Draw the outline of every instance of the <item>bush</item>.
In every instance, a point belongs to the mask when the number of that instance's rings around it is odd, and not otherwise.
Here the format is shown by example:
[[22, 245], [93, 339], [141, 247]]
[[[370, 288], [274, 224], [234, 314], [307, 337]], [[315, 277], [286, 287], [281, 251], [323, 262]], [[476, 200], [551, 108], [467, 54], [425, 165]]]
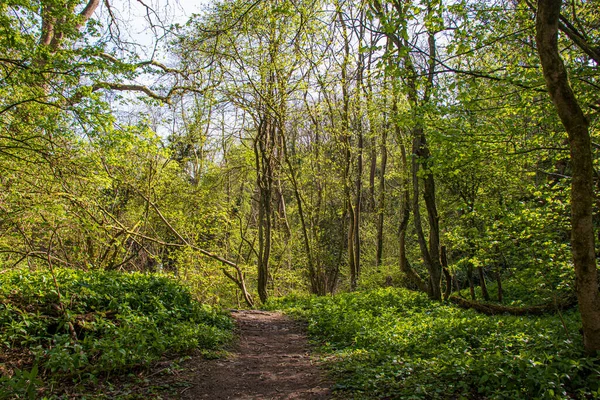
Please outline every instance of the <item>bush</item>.
[[533, 399], [597, 398], [600, 394], [600, 359], [582, 357], [579, 315], [575, 311], [564, 314], [564, 327], [559, 317], [551, 315], [540, 317], [489, 316], [428, 300], [425, 295], [401, 289], [388, 288], [364, 292], [343, 294], [332, 297], [312, 297], [279, 299], [270, 304], [269, 308], [281, 308], [308, 320], [311, 336], [322, 345], [325, 352], [333, 362], [331, 366], [338, 381], [337, 389], [345, 391], [344, 398], [461, 399]]
[[232, 322], [228, 316], [193, 300], [188, 289], [164, 275], [152, 274], [108, 272], [97, 271], [90, 272], [61, 269], [56, 271], [57, 288], [50, 273], [41, 271], [16, 270], [0, 276], [0, 352], [0, 371], [3, 375], [0, 398], [31, 393], [31, 383], [41, 384], [40, 377], [47, 381], [67, 377], [75, 378], [124, 370], [139, 365], [145, 365], [158, 359], [166, 352], [184, 352], [198, 348], [209, 350], [218, 349], [231, 338]]

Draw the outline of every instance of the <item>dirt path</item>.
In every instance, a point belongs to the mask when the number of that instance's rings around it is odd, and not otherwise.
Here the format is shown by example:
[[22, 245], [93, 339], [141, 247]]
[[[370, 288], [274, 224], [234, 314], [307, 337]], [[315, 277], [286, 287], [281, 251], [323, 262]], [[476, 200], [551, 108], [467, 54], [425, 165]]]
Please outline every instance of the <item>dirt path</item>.
[[310, 355], [306, 336], [302, 325], [278, 313], [257, 311], [237, 311], [232, 313], [238, 325], [239, 342], [233, 354], [226, 359], [204, 360], [189, 366], [192, 370], [193, 378], [190, 382], [192, 386], [181, 395], [185, 399], [330, 399], [329, 383], [325, 379], [323, 373]]

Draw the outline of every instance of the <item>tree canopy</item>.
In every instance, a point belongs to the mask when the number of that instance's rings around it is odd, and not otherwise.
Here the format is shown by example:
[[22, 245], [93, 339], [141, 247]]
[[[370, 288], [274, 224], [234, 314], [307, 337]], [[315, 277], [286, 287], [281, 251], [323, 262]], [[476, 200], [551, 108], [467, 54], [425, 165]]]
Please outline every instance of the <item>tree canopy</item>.
[[153, 54], [142, 53], [121, 34], [126, 28], [110, 2], [10, 0], [0, 4], [0, 269], [50, 269], [160, 271], [180, 277], [205, 302], [254, 306], [285, 294], [311, 293], [321, 295], [381, 286], [399, 286], [424, 292], [433, 300], [484, 301], [502, 311], [552, 304], [557, 309], [577, 298], [583, 323], [584, 347], [590, 354], [600, 350], [600, 301], [597, 268], [598, 189], [600, 85], [600, 3], [596, 0], [482, 1], [398, 0], [221, 0], [210, 3], [183, 25], [161, 23], [160, 10], [145, 4], [148, 20], [161, 43]]

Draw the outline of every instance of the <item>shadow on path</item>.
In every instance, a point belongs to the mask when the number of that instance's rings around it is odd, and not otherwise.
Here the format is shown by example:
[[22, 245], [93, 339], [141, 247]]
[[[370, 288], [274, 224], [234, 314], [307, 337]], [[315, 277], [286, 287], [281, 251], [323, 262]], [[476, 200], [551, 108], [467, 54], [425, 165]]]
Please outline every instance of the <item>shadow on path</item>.
[[227, 359], [203, 360], [189, 366], [194, 374], [191, 387], [181, 395], [185, 399], [330, 399], [329, 385], [315, 360], [310, 356], [308, 343], [302, 324], [294, 321], [279, 313], [248, 310], [232, 312], [238, 326], [239, 341], [234, 352]]

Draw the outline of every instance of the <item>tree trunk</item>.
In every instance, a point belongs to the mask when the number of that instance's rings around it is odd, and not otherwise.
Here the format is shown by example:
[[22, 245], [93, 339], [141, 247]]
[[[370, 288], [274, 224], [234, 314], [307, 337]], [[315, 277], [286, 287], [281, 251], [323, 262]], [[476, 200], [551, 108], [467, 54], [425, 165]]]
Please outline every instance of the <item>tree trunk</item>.
[[600, 296], [598, 288], [598, 274], [595, 256], [594, 233], [592, 220], [594, 195], [593, 188], [593, 162], [588, 122], [580, 106], [570, 85], [565, 67], [558, 48], [558, 28], [562, 0], [539, 0], [536, 21], [536, 41], [547, 88], [560, 118], [568, 134], [572, 172], [571, 199], [571, 243], [576, 279], [576, 291], [582, 320], [585, 351], [592, 354], [600, 350]]
[[[392, 3], [398, 14], [392, 23], [386, 16], [387, 12], [379, 1], [372, 2], [373, 10], [381, 21], [389, 21], [384, 24], [387, 38], [393, 43], [399, 52], [398, 65], [403, 74], [401, 79], [405, 85], [407, 98], [414, 115], [412, 175], [413, 187], [413, 221], [417, 235], [422, 257], [429, 273], [429, 287], [428, 294], [433, 299], [442, 300], [441, 284], [442, 270], [439, 254], [439, 218], [436, 207], [434, 176], [430, 168], [431, 159], [421, 118], [424, 117], [422, 107], [429, 104], [434, 81], [436, 62], [435, 33], [426, 29], [427, 34], [428, 52], [423, 52], [427, 57], [427, 67], [423, 70], [418, 70], [411, 53], [414, 45], [408, 38], [398, 34], [398, 29], [405, 13], [401, 2]], [[426, 206], [429, 225], [429, 238], [425, 239], [421, 218], [419, 196], [419, 168], [423, 169], [423, 196]], [[433, 4], [427, 2], [427, 16], [434, 16]], [[418, 78], [424, 74], [427, 78], [426, 82], [422, 85]]]
[[[437, 211], [435, 205], [435, 189], [433, 180], [433, 176], [430, 171], [427, 171], [428, 166], [427, 161], [430, 155], [425, 141], [425, 137], [422, 126], [418, 126], [414, 131], [413, 148], [412, 178], [413, 182], [413, 211], [414, 223], [423, 260], [428, 270], [430, 283], [428, 293], [431, 299], [442, 300], [441, 283], [442, 270], [439, 257], [439, 231]], [[424, 195], [430, 228], [429, 241], [426, 240], [423, 230], [420, 211], [419, 194], [419, 168], [421, 165], [425, 171], [424, 184]]]
[[470, 292], [471, 298], [472, 300], [476, 300], [476, 296], [474, 287], [473, 274], [473, 268], [472, 264], [469, 263], [468, 267], [467, 268], [467, 277], [469, 285]]
[[274, 133], [274, 129], [269, 116], [265, 116], [260, 122], [258, 129], [258, 136], [254, 145], [256, 164], [258, 195], [258, 261], [257, 259], [258, 291], [259, 297], [262, 303], [266, 302], [268, 298], [268, 289], [267, 291], [271, 246], [273, 221], [272, 220], [273, 212], [272, 208], [273, 186], [273, 168], [272, 163], [273, 159]]
[[[239, 267], [236, 270], [237, 277], [228, 272], [226, 269], [222, 268], [222, 271], [224, 274], [226, 276], [236, 284], [240, 290], [244, 298], [245, 303], [251, 308], [254, 307], [254, 301], [247, 289], [244, 275]], [[238, 292], [236, 290], [236, 297], [238, 296]], [[239, 297], [238, 302], [239, 304]]]
[[497, 292], [498, 302], [501, 303], [503, 302], [503, 291], [501, 277], [501, 273], [499, 265], [496, 271]]
[[448, 266], [446, 246], [441, 246], [441, 262], [443, 270], [444, 275], [446, 280], [446, 286], [445, 291], [443, 297], [444, 300], [448, 300], [449, 297], [452, 291], [452, 277], [449, 270]]
[[353, 284], [353, 288], [356, 288], [361, 271], [360, 248], [361, 248], [360, 237], [360, 223], [362, 203], [362, 184], [363, 162], [363, 136], [362, 129], [359, 129], [358, 136], [358, 149], [357, 166], [355, 184], [355, 192], [353, 222], [353, 242], [355, 277]]
[[400, 270], [405, 274], [409, 281], [419, 288], [419, 290], [427, 293], [429, 289], [426, 281], [421, 278], [419, 274], [415, 271], [409, 263], [406, 257], [406, 245], [405, 240], [406, 232], [410, 218], [410, 199], [409, 180], [407, 176], [408, 172], [408, 163], [406, 155], [406, 150], [401, 136], [399, 127], [396, 125], [396, 133], [400, 143], [402, 163], [404, 173], [401, 182], [403, 193], [401, 200], [401, 219], [399, 229], [399, 246]]
[[351, 202], [347, 199], [348, 206], [347, 204], [349, 219], [348, 227], [347, 244], [348, 260], [350, 272], [350, 286], [351, 290], [356, 289], [357, 285], [358, 278], [357, 269], [355, 263], [354, 236], [354, 211]]
[[310, 245], [309, 231], [306, 220], [303, 205], [303, 201], [298, 184], [295, 170], [289, 156], [285, 135], [282, 135], [282, 142], [284, 159], [289, 171], [290, 176], [298, 209], [299, 218], [300, 218], [304, 247], [308, 258], [309, 276], [311, 287], [311, 293], [319, 295], [325, 295], [326, 291], [326, 285], [323, 281], [323, 277], [320, 270], [319, 272], [315, 267], [313, 253], [311, 243]]
[[482, 289], [482, 295], [484, 299], [484, 300], [489, 301], [490, 299], [489, 292], [488, 294], [487, 286], [483, 269], [482, 267], [477, 267], [477, 271], [479, 276], [481, 291]]
[[[348, 69], [350, 58], [350, 40], [344, 16], [340, 9], [337, 16], [339, 20], [342, 35], [344, 42], [344, 57], [341, 68], [342, 108], [342, 130], [341, 135], [343, 139], [344, 155], [344, 165], [343, 176], [346, 208], [348, 212], [348, 224], [347, 247], [348, 261], [350, 272], [350, 286], [352, 290], [356, 289], [360, 267], [358, 254], [360, 254], [360, 242], [358, 234], [358, 228], [360, 200], [360, 190], [356, 193], [357, 198], [353, 200], [352, 193], [351, 175], [350, 177], [352, 157], [351, 151], [350, 112], [350, 101]], [[354, 184], [358, 187], [361, 177], [360, 174]], [[362, 172], [362, 148], [361, 151], [361, 164], [358, 170]], [[362, 136], [359, 140], [362, 147]]]
[[376, 210], [375, 191], [376, 168], [377, 166], [377, 141], [372, 132], [371, 133], [370, 149], [369, 172], [369, 184], [368, 201], [366, 202], [365, 209], [370, 212]]
[[376, 259], [376, 266], [380, 266], [382, 262], [383, 250], [383, 236], [384, 224], [385, 202], [385, 176], [387, 165], [387, 125], [383, 130], [381, 137], [380, 151], [381, 153], [381, 161], [379, 179], [379, 194], [376, 208], [378, 216], [377, 225], [377, 236]]
[[449, 300], [462, 308], [469, 309], [473, 309], [487, 315], [499, 315], [506, 314], [522, 316], [523, 315], [540, 315], [554, 313], [561, 309], [565, 310], [573, 307], [576, 303], [575, 299], [568, 298], [562, 299], [560, 303], [552, 302], [547, 304], [525, 307], [518, 307], [499, 305], [491, 303], [481, 303], [474, 301], [470, 301], [461, 297], [453, 296]]
[[455, 272], [452, 276], [453, 284], [454, 282], [455, 290], [456, 292], [460, 292], [461, 289], [460, 286], [459, 282], [457, 278], [457, 274]]

